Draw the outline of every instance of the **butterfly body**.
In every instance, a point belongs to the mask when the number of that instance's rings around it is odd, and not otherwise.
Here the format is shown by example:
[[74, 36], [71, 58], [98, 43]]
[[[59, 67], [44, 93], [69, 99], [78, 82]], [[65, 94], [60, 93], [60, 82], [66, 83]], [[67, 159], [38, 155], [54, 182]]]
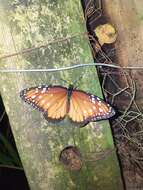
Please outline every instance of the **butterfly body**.
[[67, 114], [69, 112], [70, 106], [70, 99], [72, 95], [73, 90], [73, 88], [74, 90], [73, 85], [69, 85], [69, 87], [67, 89]]
[[29, 88], [25, 89], [20, 92], [20, 97], [26, 102], [31, 105], [35, 108], [42, 112], [46, 120], [53, 123], [62, 121], [66, 118], [67, 118], [73, 123], [76, 125], [83, 126], [92, 121], [107, 119], [113, 116], [115, 113], [114, 109], [108, 104], [98, 97], [94, 95], [75, 88], [71, 84], [68, 88], [61, 86], [53, 86], [41, 85], [41, 86]]

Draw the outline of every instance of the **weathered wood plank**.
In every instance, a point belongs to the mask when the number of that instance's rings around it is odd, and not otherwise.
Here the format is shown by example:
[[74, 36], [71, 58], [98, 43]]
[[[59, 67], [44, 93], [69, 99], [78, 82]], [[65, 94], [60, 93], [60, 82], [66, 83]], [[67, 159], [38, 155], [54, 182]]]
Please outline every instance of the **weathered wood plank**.
[[[104, 2], [103, 0], [104, 9], [105, 13], [110, 21], [115, 27], [118, 33], [118, 39], [116, 45], [116, 49], [118, 64], [122, 66], [131, 66], [140, 67], [142, 66], [143, 48], [142, 43], [143, 37], [142, 32], [143, 34], [143, 2], [138, 0], [126, 1], [105, 0]], [[130, 72], [137, 86], [136, 101], [138, 102], [141, 109], [143, 104], [142, 97], [143, 86], [142, 80], [143, 82], [142, 70], [137, 70], [135, 69]]]
[[[124, 121], [124, 125], [122, 122], [117, 128], [118, 128], [122, 125], [128, 132], [127, 136], [129, 137], [127, 141], [125, 140], [122, 142], [118, 141], [120, 145], [121, 143], [123, 148], [124, 144], [128, 144], [124, 152], [122, 148], [120, 149], [121, 155], [124, 155], [122, 160], [123, 168], [123, 172], [125, 179], [126, 189], [140, 189], [143, 185], [143, 181], [141, 176], [140, 171], [134, 162], [132, 158], [128, 162], [128, 157], [125, 156], [127, 152], [134, 155], [134, 157], [141, 157], [141, 155], [138, 155], [140, 147], [134, 143], [133, 142], [130, 149], [130, 143], [133, 139], [133, 135], [140, 132], [140, 119], [137, 121], [133, 115], [131, 124], [125, 118], [130, 112], [142, 115], [143, 109], [143, 71], [142, 67], [143, 65], [142, 61], [143, 53], [143, 44], [142, 46], [143, 38], [143, 1], [133, 0], [128, 1], [112, 0], [103, 0], [104, 12], [105, 14], [113, 25], [114, 25], [118, 33], [118, 39], [116, 43], [116, 63], [122, 66], [127, 66], [140, 68], [138, 69], [126, 70], [128, 75], [125, 77], [121, 75], [114, 81], [118, 83], [119, 87], [123, 88], [128, 85], [130, 90], [130, 95], [126, 97], [126, 91], [121, 94], [116, 100], [116, 105], [124, 111], [122, 117]], [[139, 138], [135, 137], [134, 142]], [[132, 154], [132, 149], [134, 151]], [[140, 140], [137, 141], [140, 143]]]
[[[64, 79], [71, 82], [75, 81], [79, 76], [83, 75], [83, 78], [78, 81], [79, 88], [86, 91], [102, 96], [100, 86], [95, 68], [78, 68], [80, 69], [51, 73], [44, 72], [18, 73], [13, 73], [1, 74], [0, 88], [6, 109], [8, 113], [14, 136], [31, 189], [35, 190], [56, 189], [79, 189], [84, 190], [91, 189], [122, 189], [119, 167], [115, 151], [107, 151], [114, 148], [110, 127], [108, 121], [104, 122], [92, 123], [82, 129], [72, 127], [67, 124], [64, 126], [50, 126], [37, 111], [34, 111], [22, 102], [19, 96], [19, 91], [25, 88], [41, 84], [54, 84], [67, 85], [60, 79]], [[14, 68], [18, 69], [45, 68], [53, 68], [67, 66], [77, 63], [87, 63], [93, 61], [87, 39], [83, 34], [85, 32], [84, 21], [80, 1], [76, 0], [68, 1], [51, 1], [49, 0], [47, 4], [46, 1], [39, 3], [35, 1], [31, 4], [27, 5], [14, 5], [8, 10], [7, 5], [3, 6], [3, 16], [1, 19], [1, 30], [2, 34], [0, 38], [2, 50], [2, 55], [5, 55], [20, 51], [25, 48], [29, 48], [29, 53], [21, 54], [1, 60], [0, 69], [4, 68], [9, 69]], [[78, 147], [82, 155], [82, 167], [80, 171], [71, 171], [65, 170], [59, 161], [59, 156], [62, 149], [69, 145]], [[30, 49], [33, 45], [36, 47], [42, 44], [48, 44], [49, 41], [68, 36], [70, 40], [65, 40], [47, 45], [46, 47], [31, 51]], [[98, 159], [98, 156], [101, 151], [103, 159]], [[70, 39], [71, 36], [78, 33], [82, 33], [73, 38]], [[11, 0], [8, 5], [11, 5]], [[107, 153], [104, 157], [104, 152]]]

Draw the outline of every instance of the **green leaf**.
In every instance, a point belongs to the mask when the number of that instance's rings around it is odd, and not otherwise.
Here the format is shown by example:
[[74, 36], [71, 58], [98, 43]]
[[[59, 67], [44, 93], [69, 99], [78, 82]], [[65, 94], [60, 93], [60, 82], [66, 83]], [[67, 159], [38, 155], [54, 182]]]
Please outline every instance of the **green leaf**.
[[[11, 144], [7, 139], [5, 136], [0, 133], [0, 140], [4, 145], [9, 154], [13, 161], [12, 162], [19, 166], [21, 166], [21, 162], [19, 158], [17, 153]], [[0, 157], [1, 157], [0, 160], [2, 160], [2, 158], [5, 159], [7, 160], [3, 160], [3, 162], [8, 161], [9, 161], [8, 157], [3, 155], [0, 151], [0, 155], [1, 153]]]

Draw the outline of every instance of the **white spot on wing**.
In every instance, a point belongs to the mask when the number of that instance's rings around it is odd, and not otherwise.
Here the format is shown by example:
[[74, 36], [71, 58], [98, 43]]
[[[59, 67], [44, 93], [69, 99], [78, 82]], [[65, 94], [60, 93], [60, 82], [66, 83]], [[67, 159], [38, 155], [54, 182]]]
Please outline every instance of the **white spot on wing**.
[[42, 100], [41, 103], [45, 103], [45, 100]]
[[37, 95], [34, 95], [30, 98], [34, 99], [36, 96]]
[[38, 93], [39, 89], [38, 91], [38, 88], [36, 88], [35, 93]]
[[98, 111], [103, 112], [103, 109], [101, 108], [98, 109], [100, 110]]
[[112, 107], [110, 107], [108, 112], [111, 113], [112, 111]]
[[98, 105], [101, 106], [101, 101], [100, 102], [99, 100]]
[[95, 102], [95, 98], [92, 98], [91, 100], [94, 104]]
[[45, 104], [48, 106], [50, 106], [50, 103]]
[[41, 99], [43, 97], [40, 95], [39, 94], [38, 99]]
[[93, 109], [96, 110], [96, 107], [94, 106], [93, 105]]
[[43, 88], [41, 92], [41, 93], [45, 93], [46, 92], [46, 88]]

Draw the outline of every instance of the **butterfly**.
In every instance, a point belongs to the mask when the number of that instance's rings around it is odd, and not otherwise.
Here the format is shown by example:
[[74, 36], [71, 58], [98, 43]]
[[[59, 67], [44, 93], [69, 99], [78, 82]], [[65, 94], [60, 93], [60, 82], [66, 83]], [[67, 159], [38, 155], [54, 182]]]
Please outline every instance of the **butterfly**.
[[85, 126], [87, 124], [92, 121], [95, 121], [107, 119], [115, 115], [115, 110], [107, 103], [100, 98], [94, 95], [81, 90], [79, 90], [75, 88], [71, 85], [67, 88], [62, 86], [42, 85], [25, 89], [20, 92], [20, 97], [27, 103], [31, 105], [35, 108], [42, 112], [46, 120], [50, 122], [55, 123], [62, 121], [66, 118], [68, 118], [73, 124], [78, 125], [81, 127]]

